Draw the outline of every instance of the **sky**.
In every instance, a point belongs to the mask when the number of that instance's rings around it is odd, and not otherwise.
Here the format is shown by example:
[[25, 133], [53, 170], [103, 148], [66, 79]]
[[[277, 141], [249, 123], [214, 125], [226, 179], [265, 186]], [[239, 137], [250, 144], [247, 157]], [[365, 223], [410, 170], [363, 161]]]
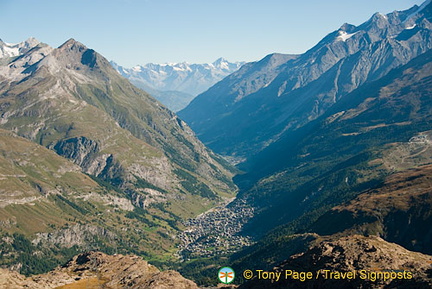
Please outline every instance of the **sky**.
[[335, 0], [307, 0], [301, 1], [279, 0], [40, 0], [0, 0], [0, 38], [7, 43], [18, 43], [32, 36], [56, 48], [67, 40], [73, 38], [121, 65], [127, 67], [149, 63], [211, 63], [221, 56], [231, 61], [256, 61], [273, 52], [292, 54], [302, 53], [308, 50], [327, 34], [337, 29], [344, 23], [358, 25], [366, 21], [376, 12], [389, 13], [395, 10], [403, 10], [422, 3], [422, 0], [367, 0], [357, 1]]

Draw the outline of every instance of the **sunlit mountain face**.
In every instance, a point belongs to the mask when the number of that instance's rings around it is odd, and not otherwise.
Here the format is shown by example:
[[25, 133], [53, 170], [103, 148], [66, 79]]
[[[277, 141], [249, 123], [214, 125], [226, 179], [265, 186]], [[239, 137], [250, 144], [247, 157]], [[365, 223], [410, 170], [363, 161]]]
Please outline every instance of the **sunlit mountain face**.
[[[429, 0], [406, 10], [383, 14], [377, 13], [359, 26], [344, 24], [303, 54], [291, 55], [274, 53], [258, 61], [242, 65], [221, 59], [208, 65], [176, 64], [150, 64], [127, 69], [106, 60], [102, 55], [72, 38], [55, 49], [32, 38], [16, 45], [0, 41], [0, 266], [0, 288], [83, 288], [90, 285], [112, 288], [192, 288], [218, 286], [219, 281], [245, 288], [432, 288], [431, 258], [432, 70], [432, 4]], [[166, 107], [176, 103], [178, 90], [191, 94], [201, 93], [177, 114]], [[163, 103], [161, 95], [170, 97], [171, 104]]]

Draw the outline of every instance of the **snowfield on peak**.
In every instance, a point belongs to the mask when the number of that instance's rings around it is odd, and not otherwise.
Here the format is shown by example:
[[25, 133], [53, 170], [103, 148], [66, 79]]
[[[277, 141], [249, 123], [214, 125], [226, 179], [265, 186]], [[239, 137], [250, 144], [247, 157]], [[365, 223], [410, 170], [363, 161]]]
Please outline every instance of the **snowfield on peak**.
[[111, 61], [112, 66], [123, 76], [127, 78], [139, 87], [145, 90], [149, 88], [160, 91], [177, 91], [195, 96], [205, 91], [210, 87], [230, 74], [238, 70], [245, 62], [230, 62], [223, 58], [219, 58], [215, 62], [208, 64], [191, 64], [186, 62], [178, 63], [172, 63], [158, 64], [150, 63], [143, 65], [138, 65], [131, 68], [125, 68]]
[[344, 31], [339, 31], [339, 36], [336, 38], [339, 40], [341, 40], [345, 42], [347, 40], [359, 32], [351, 33], [350, 34]]

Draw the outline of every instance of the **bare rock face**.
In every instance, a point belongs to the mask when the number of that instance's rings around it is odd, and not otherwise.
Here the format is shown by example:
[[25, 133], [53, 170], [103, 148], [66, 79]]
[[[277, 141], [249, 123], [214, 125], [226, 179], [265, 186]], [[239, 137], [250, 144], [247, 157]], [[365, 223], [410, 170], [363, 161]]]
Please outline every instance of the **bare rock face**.
[[166, 271], [162, 272], [139, 257], [118, 255], [111, 256], [100, 252], [90, 252], [74, 256], [67, 264], [52, 271], [46, 274], [34, 276], [27, 278], [15, 272], [9, 271], [4, 269], [0, 269], [0, 289], [31, 288], [37, 289], [60, 288], [64, 289], [71, 288], [107, 288], [112, 289], [135, 288], [168, 288], [189, 289], [198, 288], [195, 283], [183, 277], [176, 271]]
[[94, 241], [94, 239], [100, 238], [108, 240], [111, 242], [115, 242], [116, 235], [112, 232], [104, 228], [87, 224], [86, 225], [76, 224], [68, 228], [49, 233], [44, 232], [42, 233], [37, 233], [35, 239], [31, 241], [35, 245], [42, 244], [48, 246], [55, 244], [55, 245], [64, 247], [69, 248], [75, 245], [80, 246], [84, 246]]
[[14, 271], [11, 271], [7, 269], [1, 269], [0, 267], [0, 288], [4, 289], [8, 288], [9, 289], [14, 289], [23, 288], [26, 283], [26, 277]]

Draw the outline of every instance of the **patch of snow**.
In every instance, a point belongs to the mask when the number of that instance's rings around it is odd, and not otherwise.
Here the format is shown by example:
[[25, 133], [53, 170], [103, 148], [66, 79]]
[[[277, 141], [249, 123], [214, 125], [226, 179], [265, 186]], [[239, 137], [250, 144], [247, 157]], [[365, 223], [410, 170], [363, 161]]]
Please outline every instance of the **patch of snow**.
[[192, 71], [192, 70], [189, 66], [183, 67], [175, 66], [172, 68], [176, 71]]
[[347, 32], [343, 31], [339, 31], [339, 37], [338, 35], [337, 39], [340, 40], [344, 42], [353, 36], [359, 32], [357, 32], [349, 34]]
[[19, 54], [19, 49], [18, 47], [14, 47], [7, 44], [3, 47], [4, 55], [7, 56], [11, 57], [16, 56], [20, 55]]
[[139, 82], [151, 88], [159, 90], [168, 90], [181, 91], [189, 94], [196, 95], [206, 90], [217, 82], [238, 69], [245, 63], [241, 62], [231, 63], [221, 57], [211, 64], [189, 64], [188, 62], [174, 63], [167, 63], [161, 64], [149, 63], [142, 65], [138, 65], [132, 68], [114, 67], [123, 72], [122, 75]]
[[381, 16], [385, 19], [388, 19], [387, 15], [380, 13], [377, 14]]
[[0, 44], [0, 58], [5, 57], [13, 57], [21, 55], [23, 49], [27, 49], [31, 48], [35, 46], [39, 43], [36, 39], [32, 38], [29, 38], [29, 39], [23, 42], [15, 44], [5, 42], [1, 41]]
[[225, 70], [229, 69], [228, 63], [224, 62], [222, 63], [220, 63], [219, 68], [221, 69], [225, 69]]
[[134, 67], [131, 69], [135, 72], [141, 72], [142, 71], [141, 66], [140, 67], [139, 65]]
[[406, 27], [405, 29], [408, 30], [414, 29], [417, 25], [415, 23], [414, 25]]
[[8, 46], [16, 46], [19, 44], [17, 43], [12, 43], [2, 42]]

